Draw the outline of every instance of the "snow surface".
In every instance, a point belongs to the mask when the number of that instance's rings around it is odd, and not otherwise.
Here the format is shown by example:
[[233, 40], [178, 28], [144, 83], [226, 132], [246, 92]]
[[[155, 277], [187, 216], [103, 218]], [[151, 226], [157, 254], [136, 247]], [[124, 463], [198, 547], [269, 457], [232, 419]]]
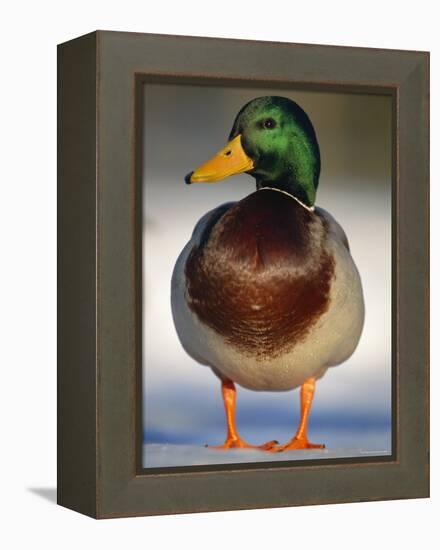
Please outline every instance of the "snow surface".
[[309, 459], [328, 459], [354, 457], [377, 456], [390, 455], [388, 450], [379, 449], [374, 451], [359, 449], [330, 449], [286, 451], [279, 453], [271, 453], [250, 449], [240, 449], [218, 450], [205, 447], [201, 445], [169, 444], [150, 443], [143, 446], [143, 462], [146, 468], [200, 465], [227, 464], [284, 461], [293, 461]]

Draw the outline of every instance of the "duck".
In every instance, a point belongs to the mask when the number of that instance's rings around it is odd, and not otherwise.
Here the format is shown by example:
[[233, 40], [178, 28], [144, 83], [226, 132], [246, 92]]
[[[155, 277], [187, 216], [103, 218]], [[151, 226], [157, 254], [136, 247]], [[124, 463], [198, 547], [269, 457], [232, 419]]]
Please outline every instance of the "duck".
[[[212, 446], [216, 449], [255, 449], [270, 452], [325, 448], [325, 444], [310, 442], [308, 435], [308, 423], [317, 381], [323, 377], [329, 368], [342, 364], [354, 353], [361, 337], [365, 313], [361, 279], [351, 253], [346, 233], [331, 214], [315, 204], [321, 169], [320, 147], [310, 117], [294, 100], [279, 96], [256, 97], [241, 108], [235, 119], [226, 144], [217, 154], [184, 177], [186, 184], [214, 183], [236, 174], [245, 173], [256, 179], [256, 190], [241, 200], [220, 205], [207, 213], [197, 222], [190, 238], [176, 261], [171, 280], [171, 306], [175, 328], [182, 347], [197, 363], [209, 367], [220, 381], [226, 420], [226, 436], [224, 444]], [[283, 392], [300, 388], [300, 421], [292, 438], [282, 445], [275, 440], [253, 446], [242, 438], [236, 424], [237, 385], [255, 391]]]

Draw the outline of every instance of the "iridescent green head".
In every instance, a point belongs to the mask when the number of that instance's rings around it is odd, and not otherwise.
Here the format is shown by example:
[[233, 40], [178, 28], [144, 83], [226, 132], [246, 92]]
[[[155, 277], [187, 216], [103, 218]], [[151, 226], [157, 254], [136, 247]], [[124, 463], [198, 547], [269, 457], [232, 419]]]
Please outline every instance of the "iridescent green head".
[[215, 181], [236, 173], [245, 172], [256, 178], [257, 188], [273, 187], [290, 193], [308, 206], [313, 206], [319, 181], [320, 167], [320, 152], [314, 129], [307, 114], [292, 100], [277, 96], [267, 96], [253, 99], [242, 108], [235, 119], [228, 143], [215, 157], [187, 176], [187, 183], [207, 181]]

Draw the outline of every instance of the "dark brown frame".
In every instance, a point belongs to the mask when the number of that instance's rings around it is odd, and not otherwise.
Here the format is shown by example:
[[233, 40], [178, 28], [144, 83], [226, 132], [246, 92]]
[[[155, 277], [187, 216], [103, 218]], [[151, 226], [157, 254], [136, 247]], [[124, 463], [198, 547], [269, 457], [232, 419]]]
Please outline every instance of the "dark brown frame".
[[[58, 503], [97, 518], [420, 497], [429, 497], [429, 210], [429, 54], [425, 52], [383, 50], [98, 31], [59, 46], [58, 207], [59, 254], [58, 269]], [[141, 314], [138, 300], [141, 291], [139, 151], [140, 89], [145, 78], [150, 81], [227, 85], [269, 86], [388, 94], [393, 97], [394, 115], [393, 287], [394, 448], [393, 457], [296, 463], [265, 463], [147, 471], [140, 469], [140, 414]]]

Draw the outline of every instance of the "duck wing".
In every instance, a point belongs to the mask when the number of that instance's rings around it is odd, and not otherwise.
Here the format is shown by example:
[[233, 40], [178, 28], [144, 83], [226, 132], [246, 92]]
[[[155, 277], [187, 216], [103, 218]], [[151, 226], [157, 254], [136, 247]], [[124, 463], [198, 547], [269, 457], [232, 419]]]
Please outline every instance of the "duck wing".
[[217, 207], [208, 212], [196, 223], [190, 239], [180, 254], [177, 260], [173, 271], [171, 285], [171, 304], [174, 323], [178, 336], [182, 346], [188, 355], [201, 364], [208, 365], [206, 343], [200, 338], [200, 334], [193, 326], [189, 317], [189, 311], [186, 302], [186, 280], [185, 271], [186, 263], [191, 251], [206, 243], [212, 230], [225, 213], [237, 203], [233, 202], [227, 202]]
[[348, 239], [345, 232], [341, 226], [329, 212], [324, 209], [320, 207], [315, 207], [315, 212], [327, 225], [329, 234], [333, 235], [334, 238], [339, 241], [345, 246], [348, 251], [350, 250]]

